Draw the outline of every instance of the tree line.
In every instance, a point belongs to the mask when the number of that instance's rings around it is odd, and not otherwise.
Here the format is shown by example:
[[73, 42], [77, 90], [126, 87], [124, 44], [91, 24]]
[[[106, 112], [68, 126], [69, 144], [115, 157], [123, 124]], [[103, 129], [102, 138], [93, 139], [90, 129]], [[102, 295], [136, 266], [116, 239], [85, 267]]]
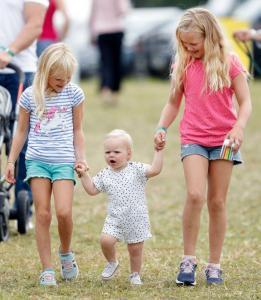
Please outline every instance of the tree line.
[[170, 7], [175, 6], [184, 9], [191, 7], [205, 4], [208, 1], [204, 0], [132, 0], [134, 7]]

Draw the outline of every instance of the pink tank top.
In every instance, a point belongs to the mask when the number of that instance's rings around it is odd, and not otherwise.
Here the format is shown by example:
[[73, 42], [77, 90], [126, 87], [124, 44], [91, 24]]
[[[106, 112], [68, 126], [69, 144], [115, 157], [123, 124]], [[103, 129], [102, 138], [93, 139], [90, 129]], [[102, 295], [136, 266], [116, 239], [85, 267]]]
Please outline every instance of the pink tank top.
[[58, 36], [53, 23], [54, 14], [57, 8], [56, 5], [56, 0], [50, 0], [49, 6], [47, 11], [46, 14], [42, 30], [42, 33], [40, 37], [39, 38], [40, 40], [47, 39], [49, 40], [50, 39], [54, 41], [56, 41], [58, 37]]

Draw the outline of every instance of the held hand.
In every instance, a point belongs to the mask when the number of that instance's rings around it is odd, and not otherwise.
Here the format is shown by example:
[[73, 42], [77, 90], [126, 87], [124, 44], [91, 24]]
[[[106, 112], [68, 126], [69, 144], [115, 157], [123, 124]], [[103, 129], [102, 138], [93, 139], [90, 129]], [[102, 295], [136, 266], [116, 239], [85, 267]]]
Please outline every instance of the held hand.
[[236, 153], [239, 149], [243, 141], [243, 130], [239, 125], [235, 125], [232, 129], [227, 135], [226, 138], [230, 140], [229, 146], [232, 146], [233, 144], [233, 152]]
[[75, 164], [75, 168], [74, 168], [79, 178], [83, 176], [89, 169], [89, 168], [86, 161], [77, 161]]
[[155, 150], [160, 151], [158, 150], [163, 150], [165, 146], [166, 142], [166, 132], [163, 130], [159, 130], [155, 133], [154, 138], [154, 142]]
[[14, 175], [15, 171], [15, 167], [14, 163], [8, 162], [7, 165], [5, 172], [5, 180], [9, 183], [14, 184], [16, 181]]

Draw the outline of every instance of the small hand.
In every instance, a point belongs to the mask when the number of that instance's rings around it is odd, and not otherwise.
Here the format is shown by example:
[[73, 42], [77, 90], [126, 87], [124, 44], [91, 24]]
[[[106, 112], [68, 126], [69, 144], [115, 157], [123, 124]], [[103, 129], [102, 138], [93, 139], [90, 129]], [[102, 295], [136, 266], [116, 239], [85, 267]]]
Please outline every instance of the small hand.
[[83, 176], [85, 172], [86, 173], [89, 169], [89, 168], [86, 161], [85, 160], [83, 161], [78, 161], [75, 163], [75, 167], [74, 168], [79, 178]]
[[233, 151], [234, 153], [238, 152], [239, 149], [243, 141], [243, 130], [240, 126], [236, 125], [235, 125], [229, 133], [227, 134], [226, 138], [229, 139], [229, 146], [231, 146], [233, 147]]
[[5, 172], [5, 180], [9, 183], [14, 184], [16, 181], [14, 176], [15, 170], [15, 164], [10, 162], [8, 162], [7, 165]]
[[159, 151], [160, 150], [164, 149], [166, 142], [166, 132], [163, 130], [159, 130], [155, 133], [154, 140], [155, 150]]

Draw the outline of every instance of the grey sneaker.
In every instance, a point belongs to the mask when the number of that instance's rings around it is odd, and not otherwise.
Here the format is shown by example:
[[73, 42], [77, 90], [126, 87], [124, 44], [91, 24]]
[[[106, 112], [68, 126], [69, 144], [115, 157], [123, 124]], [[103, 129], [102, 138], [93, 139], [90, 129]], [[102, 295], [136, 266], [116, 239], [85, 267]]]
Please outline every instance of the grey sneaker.
[[119, 266], [119, 265], [118, 261], [114, 262], [115, 261], [111, 262], [108, 262], [103, 271], [101, 275], [102, 279], [105, 280], [109, 280], [114, 277]]
[[142, 285], [143, 283], [141, 280], [140, 276], [138, 272], [133, 272], [131, 275], [130, 273], [129, 280], [132, 285]]
[[79, 274], [79, 269], [75, 259], [74, 253], [70, 251], [69, 253], [63, 254], [59, 252], [59, 256], [61, 265], [61, 275], [64, 280], [72, 280], [77, 278]]

